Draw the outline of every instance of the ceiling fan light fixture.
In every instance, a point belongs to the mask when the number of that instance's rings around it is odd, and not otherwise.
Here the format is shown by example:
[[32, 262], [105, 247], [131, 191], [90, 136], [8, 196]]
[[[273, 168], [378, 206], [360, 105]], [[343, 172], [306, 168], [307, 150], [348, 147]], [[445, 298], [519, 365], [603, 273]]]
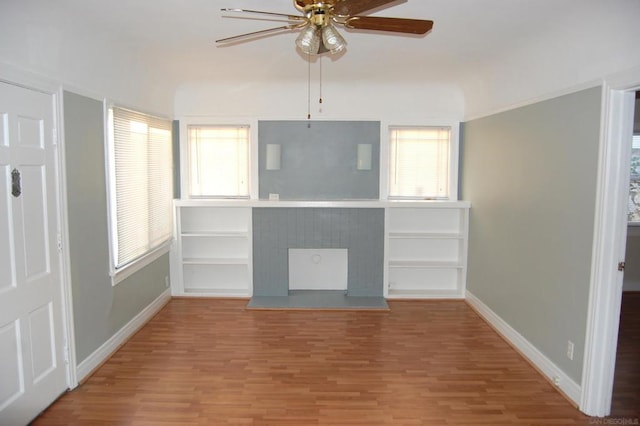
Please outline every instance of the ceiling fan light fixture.
[[346, 47], [347, 43], [346, 41], [340, 34], [333, 25], [329, 24], [322, 28], [322, 40], [324, 45], [328, 51], [333, 54], [342, 51]]
[[315, 26], [311, 25], [302, 30], [296, 40], [296, 45], [306, 54], [310, 54], [314, 55], [318, 53], [320, 46], [321, 38], [318, 30]]
[[294, 30], [301, 30], [295, 42], [300, 51], [308, 55], [321, 55], [327, 52], [333, 54], [343, 51], [347, 43], [337, 30], [335, 24], [351, 30], [380, 31], [404, 34], [425, 35], [433, 29], [433, 21], [429, 20], [406, 18], [395, 18], [375, 16], [367, 16], [366, 13], [380, 7], [390, 5], [398, 0], [293, 0], [294, 6], [301, 14], [297, 15], [265, 11], [233, 8], [222, 8], [222, 12], [238, 12], [260, 14], [271, 17], [287, 18], [287, 25], [252, 32], [216, 40], [216, 43], [231, 44], [245, 39], [249, 40], [259, 38], [273, 33]]

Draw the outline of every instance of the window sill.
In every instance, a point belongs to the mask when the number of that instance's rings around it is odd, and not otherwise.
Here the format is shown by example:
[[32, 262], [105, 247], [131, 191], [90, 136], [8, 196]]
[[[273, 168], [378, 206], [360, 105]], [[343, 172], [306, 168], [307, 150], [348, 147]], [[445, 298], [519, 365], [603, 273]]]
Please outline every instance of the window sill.
[[387, 200], [394, 201], [405, 201], [403, 200], [412, 201], [458, 201], [456, 200], [451, 200], [451, 198], [447, 196], [438, 197], [436, 196], [429, 197], [421, 196], [407, 196], [389, 195]]
[[124, 267], [111, 273], [112, 286], [114, 286], [125, 280], [134, 274], [152, 263], [170, 251], [171, 240], [166, 242], [166, 243], [136, 260]]
[[250, 199], [249, 195], [226, 196], [204, 195], [190, 195], [189, 194], [188, 199], [201, 200], [206, 200], [210, 199], [215, 200], [235, 200], [237, 199], [242, 200], [246, 200]]

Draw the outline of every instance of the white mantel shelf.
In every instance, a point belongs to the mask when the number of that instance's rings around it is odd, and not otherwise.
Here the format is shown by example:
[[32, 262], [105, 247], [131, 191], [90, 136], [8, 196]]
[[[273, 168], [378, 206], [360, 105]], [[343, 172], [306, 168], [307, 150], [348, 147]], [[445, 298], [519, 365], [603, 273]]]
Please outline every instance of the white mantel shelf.
[[276, 201], [264, 200], [236, 199], [179, 199], [175, 201], [175, 205], [181, 207], [242, 207], [275, 208], [384, 208], [388, 207], [395, 208], [401, 207], [414, 208], [470, 208], [470, 201], [421, 200], [324, 200], [320, 201], [312, 200], [307, 201], [289, 200]]

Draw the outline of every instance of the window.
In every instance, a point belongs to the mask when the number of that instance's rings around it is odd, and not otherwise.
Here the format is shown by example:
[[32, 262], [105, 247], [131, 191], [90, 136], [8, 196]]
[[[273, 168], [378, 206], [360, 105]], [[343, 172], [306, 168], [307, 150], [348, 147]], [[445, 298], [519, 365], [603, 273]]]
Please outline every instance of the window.
[[450, 166], [451, 150], [451, 129], [447, 127], [390, 127], [389, 198], [413, 198], [446, 199], [450, 198], [451, 174]]
[[163, 245], [172, 237], [172, 226], [173, 171], [171, 121], [154, 117], [125, 109], [114, 107], [108, 110], [109, 132], [110, 214], [113, 266], [116, 272]]
[[632, 144], [631, 159], [630, 182], [628, 208], [628, 222], [636, 225], [640, 225], [640, 134], [633, 135]]
[[189, 196], [194, 197], [249, 197], [249, 126], [211, 126], [189, 125], [187, 129], [189, 173]]

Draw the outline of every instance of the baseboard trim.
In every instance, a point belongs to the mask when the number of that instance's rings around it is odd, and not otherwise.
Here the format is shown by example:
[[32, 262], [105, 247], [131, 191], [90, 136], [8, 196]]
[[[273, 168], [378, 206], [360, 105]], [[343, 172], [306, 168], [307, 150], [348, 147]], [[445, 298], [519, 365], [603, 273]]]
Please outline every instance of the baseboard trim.
[[116, 333], [84, 360], [76, 366], [76, 374], [78, 383], [82, 383], [114, 353], [132, 336], [154, 316], [170, 301], [171, 297], [170, 289], [167, 289]]
[[578, 408], [581, 395], [581, 386], [574, 381], [559, 368], [548, 358], [505, 321], [474, 295], [467, 290], [466, 293], [466, 301], [469, 305], [475, 311], [511, 345], [541, 373], [552, 384], [571, 402]]

